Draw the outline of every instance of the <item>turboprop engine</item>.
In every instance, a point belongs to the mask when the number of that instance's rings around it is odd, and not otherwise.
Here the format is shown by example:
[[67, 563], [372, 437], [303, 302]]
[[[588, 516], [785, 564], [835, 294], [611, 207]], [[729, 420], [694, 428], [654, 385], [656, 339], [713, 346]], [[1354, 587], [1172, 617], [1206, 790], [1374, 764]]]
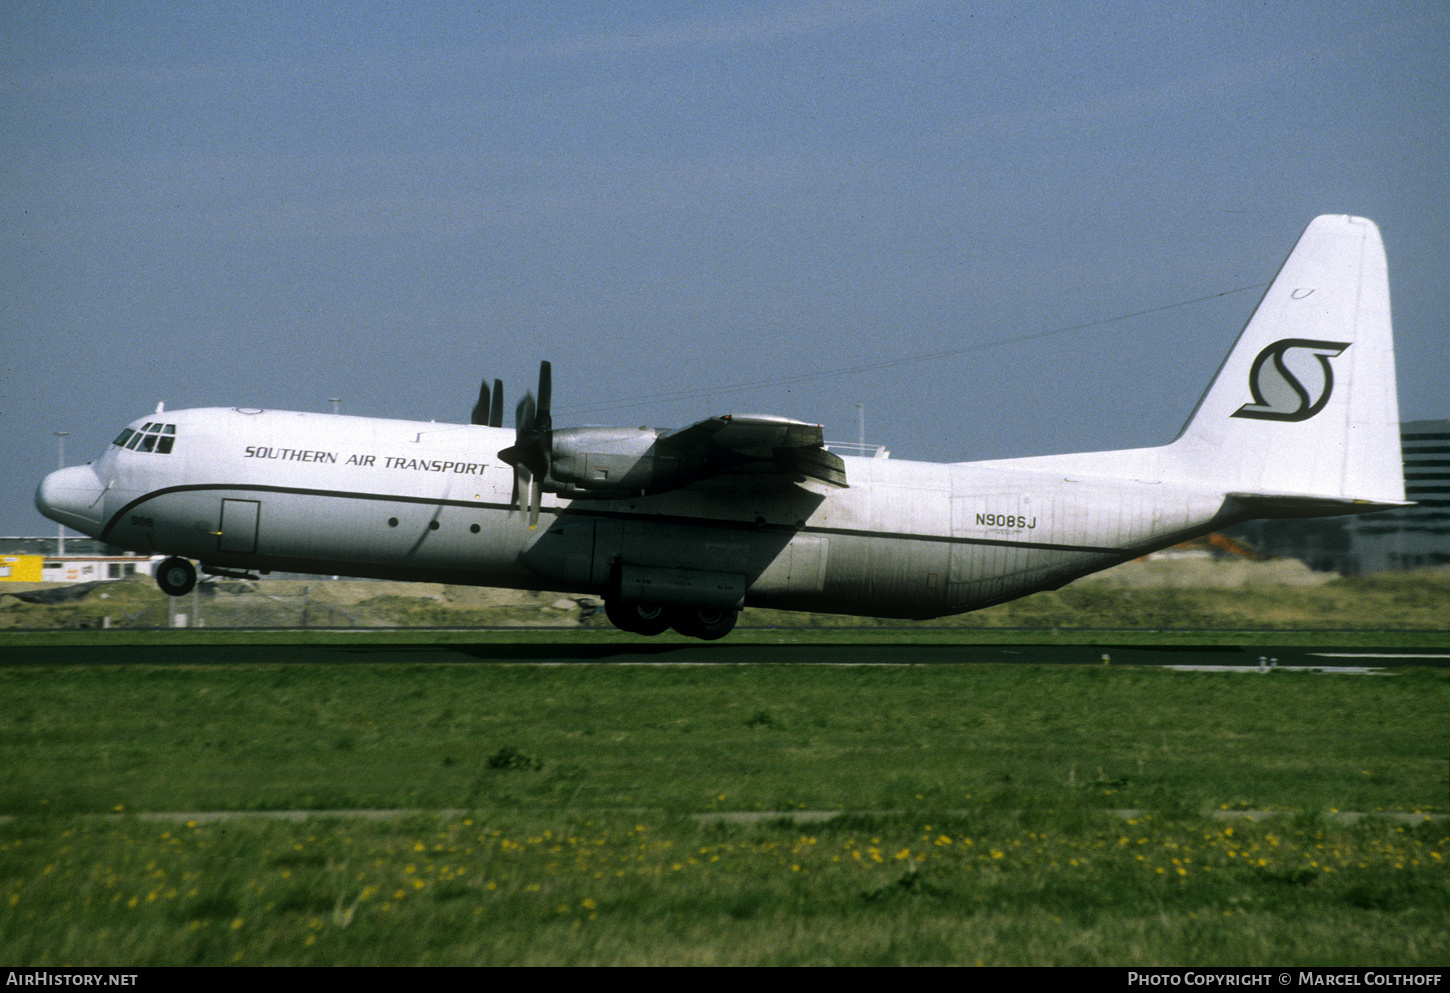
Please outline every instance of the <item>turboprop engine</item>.
[[549, 476], [544, 485], [549, 491], [573, 498], [615, 498], [675, 488], [690, 480], [687, 467], [678, 456], [660, 450], [657, 441], [662, 431], [647, 428], [581, 427], [553, 431]]
[[[658, 446], [661, 430], [646, 428], [600, 427], [553, 428], [551, 413], [551, 364], [545, 360], [540, 367], [538, 398], [527, 392], [516, 408], [516, 444], [499, 452], [499, 457], [514, 467], [516, 497], [521, 511], [527, 510], [531, 527], [537, 524], [541, 492], [545, 491], [574, 499], [617, 499], [677, 488], [692, 479], [689, 461]], [[501, 387], [496, 383], [493, 410], [501, 408]]]
[[[706, 418], [686, 427], [668, 430], [616, 427], [582, 427], [554, 430], [550, 411], [551, 365], [541, 362], [538, 398], [527, 392], [516, 408], [516, 443], [497, 454], [515, 469], [515, 498], [521, 511], [528, 511], [530, 527], [537, 525], [542, 491], [574, 499], [621, 499], [678, 489], [700, 479], [729, 472], [756, 471], [781, 474], [799, 479], [813, 478], [835, 486], [846, 486], [843, 461], [823, 447], [820, 426], [774, 415], [730, 414]], [[496, 380], [491, 397], [485, 382], [474, 412], [474, 424], [502, 425], [502, 387]]]

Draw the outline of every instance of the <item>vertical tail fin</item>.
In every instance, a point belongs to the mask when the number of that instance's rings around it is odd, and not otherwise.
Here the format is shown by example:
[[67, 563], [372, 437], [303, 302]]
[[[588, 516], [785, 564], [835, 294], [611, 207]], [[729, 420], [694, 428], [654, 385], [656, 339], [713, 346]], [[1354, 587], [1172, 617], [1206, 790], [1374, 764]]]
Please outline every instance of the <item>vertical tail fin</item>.
[[1167, 453], [1185, 475], [1210, 480], [1235, 494], [1353, 504], [1400, 504], [1404, 502], [1387, 269], [1380, 233], [1372, 221], [1352, 216], [1326, 215], [1312, 221], [1279, 271], [1205, 395]]

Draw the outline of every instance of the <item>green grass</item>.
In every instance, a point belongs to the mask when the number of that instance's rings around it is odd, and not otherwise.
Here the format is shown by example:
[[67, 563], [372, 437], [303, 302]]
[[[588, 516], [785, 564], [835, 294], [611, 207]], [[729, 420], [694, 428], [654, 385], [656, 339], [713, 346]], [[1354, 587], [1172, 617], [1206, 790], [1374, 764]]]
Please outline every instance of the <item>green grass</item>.
[[826, 824], [712, 825], [652, 816], [479, 814], [379, 822], [327, 818], [295, 825], [260, 821], [148, 823], [129, 819], [13, 824], [0, 828], [0, 950], [12, 964], [105, 964], [822, 965], [977, 964], [1442, 966], [1450, 947], [1444, 925], [1450, 902], [1444, 866], [1450, 847], [1445, 825], [1214, 823], [1097, 817], [1066, 822], [989, 813], [974, 817], [844, 817]]
[[[1027, 802], [1178, 810], [1241, 803], [1284, 809], [1444, 810], [1450, 672], [1416, 669], [1391, 678], [1177, 673], [1154, 669], [1015, 665], [937, 665], [900, 668], [742, 665], [721, 667], [440, 664], [208, 664], [92, 667], [17, 666], [0, 669], [0, 694], [10, 703], [0, 720], [0, 813], [384, 807], [649, 807], [683, 812], [713, 809], [952, 809], [998, 795]], [[502, 774], [487, 761], [505, 747], [539, 760], [527, 775]]]
[[[1450, 952], [1446, 821], [1338, 823], [1334, 810], [1437, 812], [1449, 810], [1450, 671], [1413, 668], [1391, 678], [1179, 673], [1147, 668], [987, 665], [898, 667], [370, 664], [365, 652], [352, 664], [0, 666], [0, 836], [0, 959], [17, 964], [429, 963], [1032, 964], [1443, 964]], [[377, 808], [425, 811], [395, 819], [148, 821], [146, 811]], [[709, 823], [696, 815], [743, 810], [848, 812], [831, 823]], [[1281, 810], [1271, 820], [1212, 820], [1208, 810]]]

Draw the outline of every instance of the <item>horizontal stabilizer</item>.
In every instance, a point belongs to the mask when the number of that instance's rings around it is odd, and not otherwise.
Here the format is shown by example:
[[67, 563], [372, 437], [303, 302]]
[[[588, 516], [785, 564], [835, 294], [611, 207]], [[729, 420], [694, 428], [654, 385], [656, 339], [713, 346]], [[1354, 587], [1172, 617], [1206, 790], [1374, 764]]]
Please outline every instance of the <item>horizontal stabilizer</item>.
[[1413, 502], [1384, 502], [1354, 499], [1342, 499], [1290, 494], [1232, 493], [1228, 497], [1250, 513], [1253, 518], [1303, 518], [1371, 513], [1414, 506]]

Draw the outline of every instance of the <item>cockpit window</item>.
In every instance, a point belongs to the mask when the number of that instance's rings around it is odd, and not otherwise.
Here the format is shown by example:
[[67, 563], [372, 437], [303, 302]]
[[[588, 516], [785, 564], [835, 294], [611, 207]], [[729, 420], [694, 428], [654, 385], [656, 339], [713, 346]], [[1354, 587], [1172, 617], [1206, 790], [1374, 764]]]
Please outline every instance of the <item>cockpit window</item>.
[[129, 450], [165, 454], [171, 453], [174, 445], [176, 433], [175, 425], [146, 422], [138, 432], [127, 428], [116, 438], [114, 444]]

